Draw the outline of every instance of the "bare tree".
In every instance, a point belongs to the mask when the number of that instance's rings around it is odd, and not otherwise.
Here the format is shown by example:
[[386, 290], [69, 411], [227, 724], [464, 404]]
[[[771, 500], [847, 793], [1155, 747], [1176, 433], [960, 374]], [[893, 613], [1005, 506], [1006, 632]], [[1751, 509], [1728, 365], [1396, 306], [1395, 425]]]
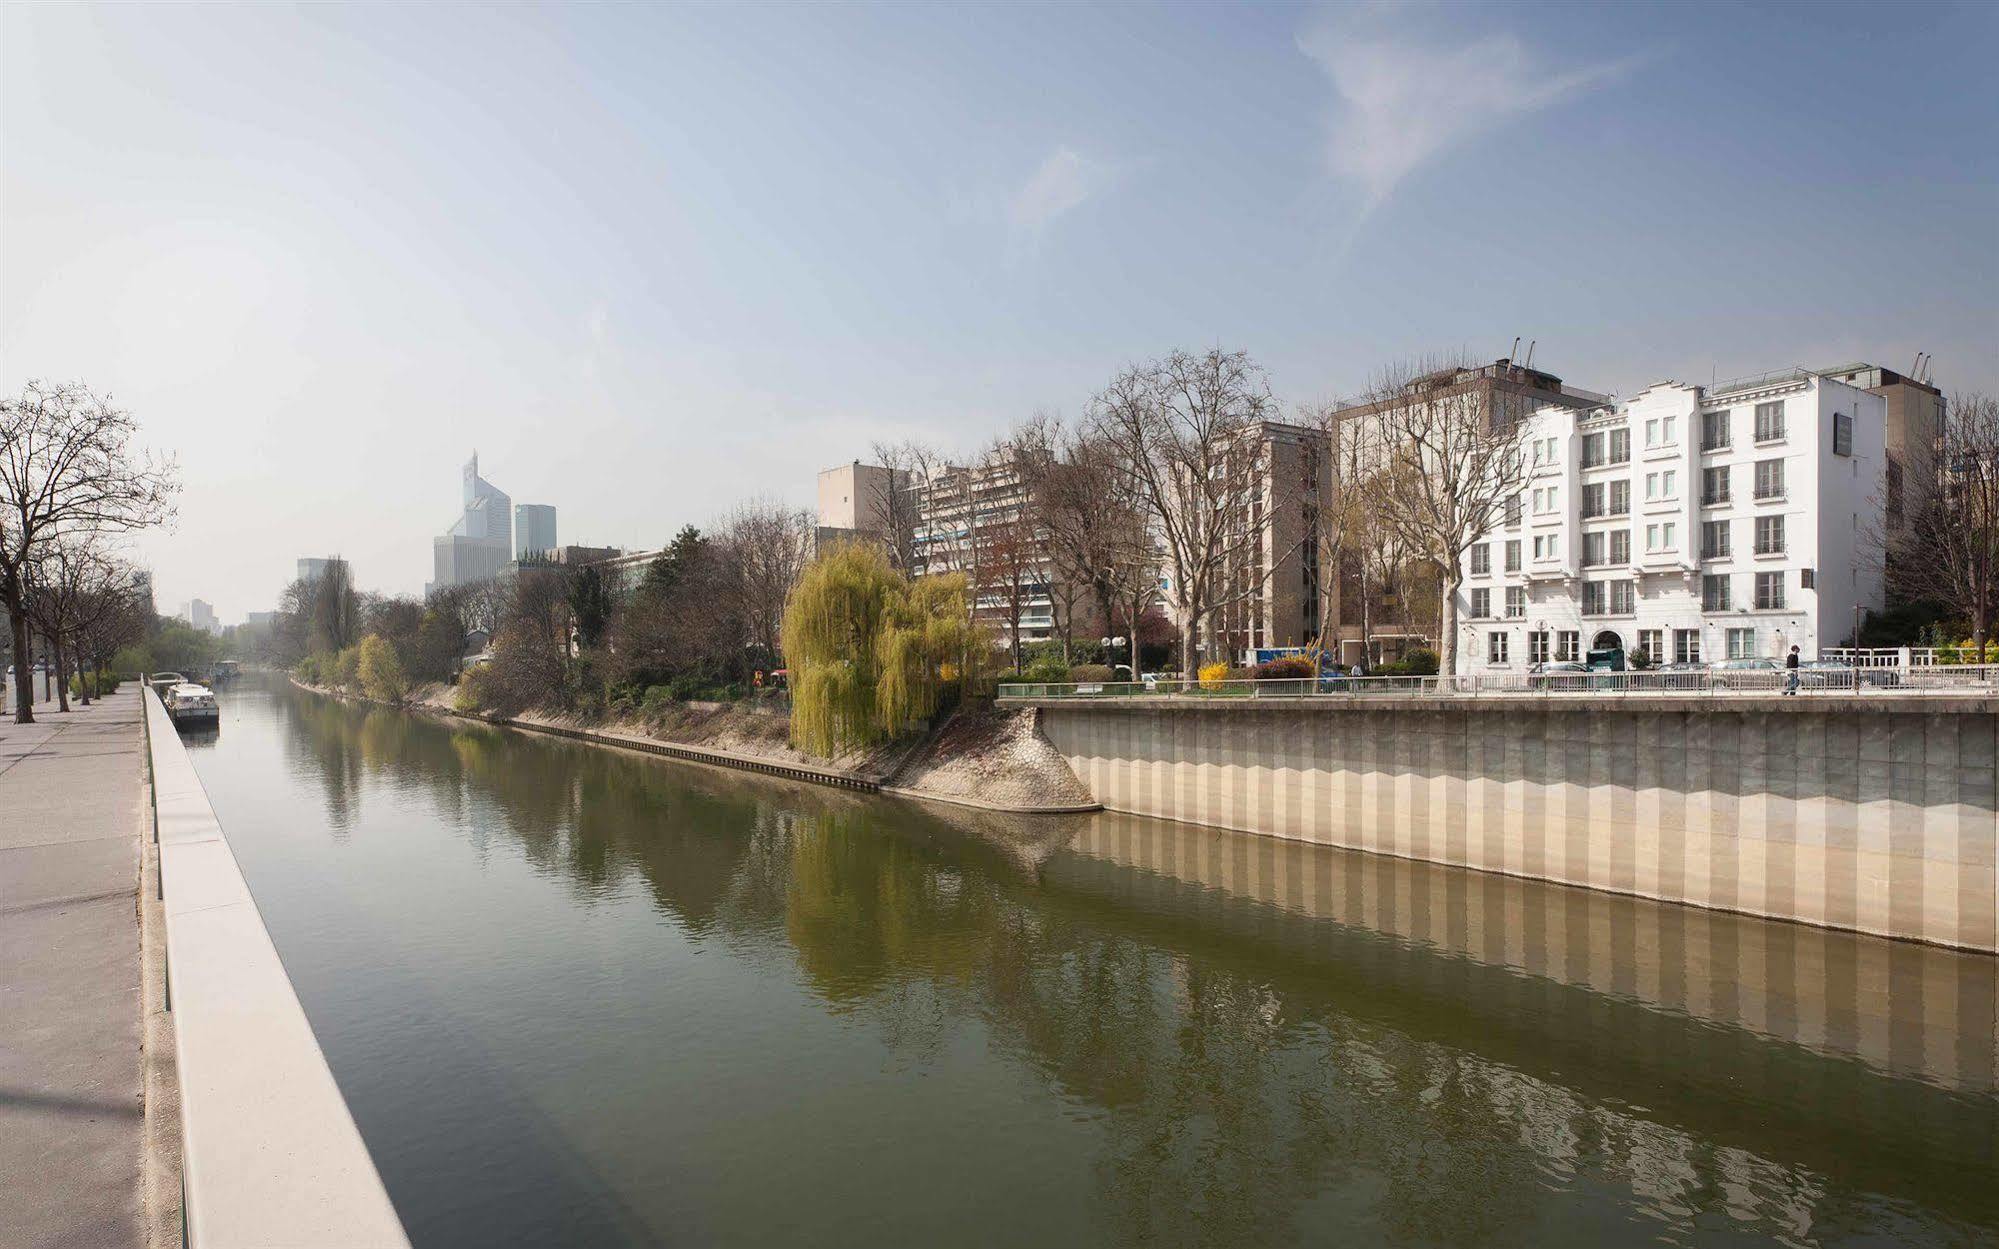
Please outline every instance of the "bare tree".
[[1284, 487], [1270, 473], [1270, 446], [1263, 429], [1273, 405], [1263, 371], [1244, 353], [1212, 349], [1199, 357], [1178, 351], [1158, 362], [1126, 369], [1091, 402], [1090, 429], [1111, 448], [1117, 469], [1128, 476], [1130, 494], [1144, 505], [1171, 580], [1167, 592], [1179, 615], [1183, 673], [1190, 679], [1197, 673], [1203, 627], [1222, 609], [1261, 595], [1271, 575], [1292, 553], [1265, 550], [1271, 539], [1268, 518], [1290, 501], [1272, 496]]
[[140, 576], [136, 569], [120, 560], [106, 559], [99, 565], [98, 574], [80, 597], [73, 633], [79, 672], [82, 676], [82, 702], [89, 703], [94, 686], [119, 648], [143, 639], [151, 617], [148, 603], [140, 588]]
[[1355, 454], [1371, 469], [1369, 494], [1383, 523], [1392, 529], [1411, 555], [1435, 566], [1440, 582], [1439, 615], [1440, 672], [1454, 673], [1457, 659], [1457, 601], [1469, 548], [1498, 526], [1508, 500], [1520, 494], [1528, 469], [1523, 452], [1525, 423], [1494, 407], [1491, 387], [1467, 384], [1457, 363], [1443, 363], [1385, 369], [1370, 389], [1361, 412], [1346, 419], [1345, 428], [1360, 441]]
[[1999, 599], [1999, 399], [1974, 393], [1957, 396], [1952, 402], [1937, 460], [1939, 479], [1914, 517], [1909, 541], [1897, 549], [1889, 565], [1899, 597], [1935, 600], [1968, 622], [1977, 656], [1982, 659]]
[[[1074, 626], [1076, 598], [1087, 594], [1104, 631], [1112, 633], [1121, 614], [1137, 620], [1149, 605], [1157, 580], [1153, 550], [1140, 501], [1132, 495], [1133, 475], [1122, 468], [1112, 443], [1089, 429], [1067, 429], [1046, 418], [1038, 418], [1038, 434], [1049, 451], [1032, 462], [1030, 485], [1036, 516], [1045, 536], [1050, 591], [1064, 635], [1064, 661], [1069, 660], [1068, 637]], [[1133, 672], [1138, 672], [1134, 635]]]
[[893, 566], [907, 574], [913, 568], [916, 556], [915, 545], [922, 487], [943, 464], [939, 453], [931, 446], [913, 441], [895, 443], [878, 441], [870, 449], [875, 463], [887, 471], [869, 487], [869, 497], [859, 503], [862, 513], [887, 545]]
[[0, 601], [7, 609], [16, 669], [16, 721], [33, 722], [28, 645], [27, 579], [31, 562], [43, 547], [61, 538], [124, 531], [162, 523], [171, 517], [178, 484], [175, 465], [134, 452], [137, 421], [82, 385], [29, 382], [16, 400], [0, 401]]
[[788, 596], [810, 559], [814, 526], [812, 514], [789, 508], [774, 500], [754, 500], [738, 507], [721, 523], [717, 537], [730, 592], [750, 645], [762, 653], [759, 662], [774, 662], [779, 655], [782, 618]]

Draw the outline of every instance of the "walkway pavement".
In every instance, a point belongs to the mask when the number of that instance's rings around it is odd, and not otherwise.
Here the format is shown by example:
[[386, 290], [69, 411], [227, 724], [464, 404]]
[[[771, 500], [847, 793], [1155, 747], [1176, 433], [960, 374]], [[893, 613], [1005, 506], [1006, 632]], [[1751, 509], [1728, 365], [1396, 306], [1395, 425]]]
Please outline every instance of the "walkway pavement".
[[137, 683], [128, 683], [119, 693], [64, 714], [52, 702], [36, 705], [36, 725], [0, 721], [0, 1246], [29, 1248], [144, 1246], [146, 1236], [141, 1188], [144, 1117], [141, 1062], [142, 1006], [138, 893], [144, 797], [141, 710]]

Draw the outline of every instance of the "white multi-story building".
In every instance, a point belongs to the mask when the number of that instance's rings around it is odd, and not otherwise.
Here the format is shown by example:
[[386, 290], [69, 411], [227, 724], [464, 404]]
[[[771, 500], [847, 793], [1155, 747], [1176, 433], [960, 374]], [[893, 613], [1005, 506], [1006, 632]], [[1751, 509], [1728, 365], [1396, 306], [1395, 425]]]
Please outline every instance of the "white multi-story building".
[[1708, 389], [1677, 383], [1651, 385], [1620, 408], [1540, 407], [1523, 433], [1529, 478], [1499, 528], [1469, 552], [1458, 602], [1460, 674], [1520, 672], [1542, 662], [1583, 659], [1588, 651], [1616, 648], [1664, 663], [1781, 656], [1795, 643], [1806, 659], [1855, 635], [1863, 612], [1883, 606], [1882, 531], [1885, 402], [1882, 396], [1807, 370], [1791, 370]]

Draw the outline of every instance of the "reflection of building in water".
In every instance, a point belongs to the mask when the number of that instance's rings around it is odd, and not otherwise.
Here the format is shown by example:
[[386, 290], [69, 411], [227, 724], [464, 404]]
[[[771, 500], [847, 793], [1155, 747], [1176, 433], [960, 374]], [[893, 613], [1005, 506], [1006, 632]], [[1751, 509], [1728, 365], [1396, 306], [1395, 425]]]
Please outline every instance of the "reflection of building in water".
[[[1992, 957], [1381, 856], [1166, 822], [1106, 814], [1092, 819], [1069, 847], [1082, 855], [1174, 882], [1385, 935], [1486, 964], [1786, 1041], [1815, 1051], [1859, 1058], [1878, 1069], [1972, 1092], [1995, 1090], [1995, 993]], [[1060, 857], [1045, 870], [1059, 874]]]

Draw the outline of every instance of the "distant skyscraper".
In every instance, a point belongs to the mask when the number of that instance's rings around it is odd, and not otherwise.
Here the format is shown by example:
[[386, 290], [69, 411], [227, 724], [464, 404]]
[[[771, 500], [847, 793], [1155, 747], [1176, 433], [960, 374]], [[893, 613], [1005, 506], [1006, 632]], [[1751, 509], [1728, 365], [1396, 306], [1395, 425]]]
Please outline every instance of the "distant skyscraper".
[[476, 452], [463, 468], [463, 511], [447, 533], [434, 539], [434, 588], [439, 589], [493, 579], [513, 558], [512, 531], [512, 504], [509, 496], [479, 476]]
[[213, 634], [220, 634], [221, 627], [211, 605], [203, 600], [195, 598], [183, 608], [183, 615], [190, 625], [197, 630]]
[[297, 559], [297, 580], [311, 582], [319, 580], [325, 573], [328, 565], [332, 562], [330, 558], [320, 558], [309, 557]]
[[526, 559], [553, 550], [558, 546], [556, 509], [553, 505], [522, 504], [515, 507], [515, 555], [517, 559]]

